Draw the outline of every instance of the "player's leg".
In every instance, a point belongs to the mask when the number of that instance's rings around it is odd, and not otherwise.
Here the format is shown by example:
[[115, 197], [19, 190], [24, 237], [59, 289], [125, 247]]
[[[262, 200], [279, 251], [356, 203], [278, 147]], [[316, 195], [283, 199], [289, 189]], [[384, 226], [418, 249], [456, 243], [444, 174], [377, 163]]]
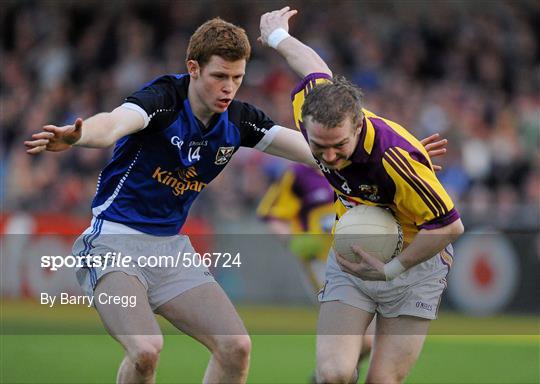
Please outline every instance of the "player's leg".
[[[361, 343], [361, 349], [357, 365], [358, 369], [355, 376], [358, 376], [361, 363], [366, 359], [370, 359], [369, 358], [371, 351], [374, 338], [375, 324], [375, 317], [371, 322], [366, 330]], [[324, 285], [324, 276], [319, 272], [320, 270], [316, 269], [311, 266], [313, 268], [310, 272], [316, 277], [316, 281], [318, 285], [317, 288], [319, 291]], [[355, 380], [352, 381], [355, 382]]]
[[374, 315], [361, 309], [336, 301], [329, 301], [321, 303], [317, 333], [317, 365], [316, 372], [317, 382], [326, 383], [349, 383], [355, 380], [357, 373], [356, 369], [362, 346], [362, 338]]
[[376, 315], [369, 325], [362, 339], [362, 346], [358, 362], [358, 367], [365, 359], [369, 359], [370, 354], [372, 349], [374, 338], [375, 327], [376, 319]]
[[[96, 308], [107, 330], [123, 347], [125, 351], [125, 356], [118, 372], [117, 383], [155, 383], [155, 373], [160, 351], [163, 345], [163, 338], [153, 313], [148, 303], [145, 287], [137, 277], [128, 275], [122, 272], [111, 272], [100, 278], [94, 291]], [[133, 307], [124, 307], [113, 304], [101, 304], [99, 298], [109, 296], [135, 296], [137, 304]]]
[[172, 299], [157, 308], [156, 312], [164, 317], [179, 329], [203, 343], [211, 352], [212, 356], [206, 371], [204, 379], [204, 383], [242, 383], [246, 381], [249, 367], [249, 361], [251, 349], [251, 342], [246, 330], [232, 303], [219, 285], [214, 282], [209, 282], [190, 289]]
[[366, 381], [368, 383], [381, 383], [390, 384], [403, 382], [405, 378], [419, 357], [431, 320], [410, 316], [401, 316], [394, 318], [385, 318], [381, 316], [377, 316], [377, 324], [373, 351]]
[[389, 282], [381, 284], [374, 297], [378, 304], [378, 310], [374, 347], [371, 357], [371, 362], [366, 381], [373, 383], [398, 383], [403, 381], [419, 357], [431, 320], [435, 320], [440, 303], [441, 296], [445, 288], [448, 268], [441, 257], [436, 256], [410, 269], [399, 277]]

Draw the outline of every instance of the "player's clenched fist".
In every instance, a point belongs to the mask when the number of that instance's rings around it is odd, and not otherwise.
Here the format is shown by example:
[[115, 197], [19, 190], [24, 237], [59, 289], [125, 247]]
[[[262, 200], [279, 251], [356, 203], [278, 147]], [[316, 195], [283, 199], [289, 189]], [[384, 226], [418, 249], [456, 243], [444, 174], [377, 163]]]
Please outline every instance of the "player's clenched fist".
[[295, 10], [290, 10], [289, 6], [282, 8], [282, 9], [266, 13], [261, 16], [260, 25], [261, 37], [260, 35], [259, 41], [266, 45], [274, 47], [272, 43], [272, 33], [282, 28], [283, 33], [287, 34], [289, 28], [288, 24], [288, 20], [298, 12]]
[[67, 125], [62, 127], [58, 127], [53, 125], [47, 125], [43, 127], [43, 131], [32, 135], [33, 140], [25, 141], [24, 143], [27, 148], [26, 152], [30, 154], [37, 154], [46, 150], [48, 151], [57, 152], [67, 150], [81, 138], [83, 120], [79, 117], [73, 125]]

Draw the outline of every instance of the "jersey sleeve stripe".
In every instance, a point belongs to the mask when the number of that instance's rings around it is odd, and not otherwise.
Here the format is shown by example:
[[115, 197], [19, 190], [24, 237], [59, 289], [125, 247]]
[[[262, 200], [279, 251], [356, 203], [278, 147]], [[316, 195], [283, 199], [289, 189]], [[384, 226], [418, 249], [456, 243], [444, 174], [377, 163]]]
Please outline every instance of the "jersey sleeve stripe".
[[440, 228], [448, 225], [452, 223], [460, 218], [459, 214], [455, 208], [454, 208], [444, 216], [435, 218], [429, 221], [418, 226], [419, 229], [425, 229], [427, 230]]
[[330, 75], [326, 73], [319, 73], [315, 72], [317, 73], [312, 73], [308, 75], [295, 87], [291, 93], [291, 100], [294, 100], [295, 97], [297, 93], [298, 93], [302, 90], [306, 91], [307, 87], [308, 84], [313, 81], [314, 85], [315, 84], [317, 83], [317, 79], [325, 79], [330, 80], [332, 79]]
[[435, 217], [440, 216], [442, 213], [425, 194], [425, 192], [414, 180], [408, 172], [407, 172], [398, 165], [398, 161], [395, 159], [393, 155], [387, 152], [384, 156], [384, 158], [393, 169], [400, 175], [403, 180], [409, 184], [430, 210]]
[[271, 127], [261, 140], [260, 140], [254, 148], [258, 150], [263, 151], [271, 144], [275, 137], [281, 129], [285, 128], [284, 127], [277, 125], [273, 125], [275, 126]]
[[307, 83], [305, 88], [304, 89], [304, 98], [312, 90], [315, 84], [314, 80], [312, 80]]
[[443, 211], [443, 215], [449, 212], [444, 202], [431, 186], [422, 178], [417, 173], [414, 168], [398, 149], [391, 148], [390, 150], [396, 154], [402, 161], [409, 170], [417, 180], [424, 185], [424, 187], [428, 190], [430, 194], [433, 199], [434, 203], [438, 203], [438, 205]]
[[143, 129], [147, 127], [150, 121], [150, 117], [148, 115], [145, 110], [138, 105], [134, 103], [128, 102], [121, 104], [121, 108], [122, 107], [133, 110], [141, 114], [142, 118], [143, 116], [144, 124]]
[[394, 152], [390, 149], [388, 153], [392, 158], [397, 166], [400, 167], [405, 174], [408, 175], [410, 182], [414, 183], [418, 189], [422, 191], [424, 197], [429, 200], [432, 205], [439, 214], [435, 214], [436, 217], [443, 216], [446, 212], [444, 206], [441, 206], [440, 202], [434, 198], [434, 197], [422, 182], [421, 178], [413, 170], [412, 172], [408, 166], [407, 168], [407, 162], [399, 157], [397, 151]]

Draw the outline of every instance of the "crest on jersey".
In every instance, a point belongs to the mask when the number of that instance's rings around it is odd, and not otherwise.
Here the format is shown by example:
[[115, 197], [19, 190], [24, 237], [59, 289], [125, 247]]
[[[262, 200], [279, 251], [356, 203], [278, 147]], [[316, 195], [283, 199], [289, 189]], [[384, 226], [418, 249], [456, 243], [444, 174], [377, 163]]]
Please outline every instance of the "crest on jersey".
[[230, 159], [232, 155], [234, 152], [234, 147], [219, 147], [216, 155], [215, 164], [218, 165], [223, 165], [227, 163]]

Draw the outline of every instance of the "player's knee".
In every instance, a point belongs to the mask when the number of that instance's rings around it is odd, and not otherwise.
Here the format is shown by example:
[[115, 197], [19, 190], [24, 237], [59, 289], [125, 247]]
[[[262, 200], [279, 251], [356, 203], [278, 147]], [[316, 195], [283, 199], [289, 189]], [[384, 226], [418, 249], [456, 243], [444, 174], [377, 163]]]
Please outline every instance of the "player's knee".
[[234, 365], [240, 368], [246, 367], [249, 362], [249, 359], [251, 351], [251, 341], [249, 335], [235, 335], [221, 338], [218, 342], [214, 354], [222, 363], [228, 366]]
[[356, 373], [355, 367], [351, 368], [341, 364], [336, 364], [336, 361], [320, 364], [317, 370], [317, 383], [351, 383]]
[[136, 341], [132, 350], [128, 352], [132, 359], [138, 374], [144, 377], [152, 375], [155, 371], [161, 350], [163, 346], [163, 337], [160, 335], [148, 335], [142, 337]]
[[245, 361], [249, 358], [251, 351], [251, 338], [247, 335], [239, 335], [235, 336], [229, 342], [225, 343], [224, 348], [232, 359]]

